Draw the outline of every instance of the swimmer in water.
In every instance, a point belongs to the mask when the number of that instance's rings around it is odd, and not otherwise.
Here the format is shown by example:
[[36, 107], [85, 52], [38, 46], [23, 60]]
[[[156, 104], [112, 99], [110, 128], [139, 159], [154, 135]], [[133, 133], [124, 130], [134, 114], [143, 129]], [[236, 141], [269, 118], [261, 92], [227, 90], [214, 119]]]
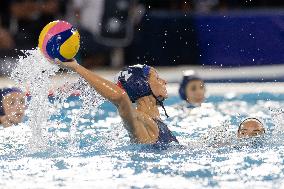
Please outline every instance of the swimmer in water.
[[[217, 127], [209, 129], [209, 130], [201, 139], [199, 143], [195, 143], [195, 145], [199, 145], [204, 146], [204, 145], [212, 147], [234, 146], [233, 142], [232, 144], [232, 139], [235, 139], [234, 135], [236, 134], [229, 131], [228, 130], [230, 126], [231, 125], [224, 125]], [[265, 129], [263, 124], [259, 119], [250, 117], [243, 120], [240, 124], [237, 133], [237, 138], [242, 139], [246, 139], [261, 136], [265, 133]], [[236, 147], [240, 147], [244, 145], [246, 146], [248, 144], [246, 143], [241, 144], [239, 143]], [[260, 144], [262, 143], [257, 143]]]
[[199, 107], [204, 100], [205, 98], [205, 87], [204, 82], [199, 76], [195, 74], [193, 70], [189, 70], [185, 72], [181, 83], [180, 84], [179, 93], [181, 98], [187, 102], [187, 106], [190, 108]]
[[4, 89], [0, 89], [0, 123], [4, 128], [12, 126], [22, 122], [25, 114], [25, 96], [21, 90], [17, 88], [2, 88]]
[[252, 137], [261, 135], [265, 133], [265, 129], [264, 126], [261, 121], [256, 118], [248, 118], [244, 120], [240, 123], [237, 133], [237, 138]]
[[[167, 97], [166, 81], [160, 78], [156, 70], [150, 66], [144, 65], [140, 65], [128, 66], [118, 73], [117, 82], [115, 83], [109, 81], [90, 71], [78, 64], [76, 60], [73, 60], [69, 62], [61, 62], [57, 60], [56, 62], [60, 65], [69, 68], [76, 72], [89, 82], [89, 84], [95, 88], [97, 92], [114, 104], [116, 106], [132, 141], [137, 143], [148, 144], [165, 144], [173, 142], [178, 142], [176, 138], [168, 128], [161, 120], [158, 105], [162, 106], [164, 109], [163, 102]], [[136, 108], [131, 104], [136, 103]]]

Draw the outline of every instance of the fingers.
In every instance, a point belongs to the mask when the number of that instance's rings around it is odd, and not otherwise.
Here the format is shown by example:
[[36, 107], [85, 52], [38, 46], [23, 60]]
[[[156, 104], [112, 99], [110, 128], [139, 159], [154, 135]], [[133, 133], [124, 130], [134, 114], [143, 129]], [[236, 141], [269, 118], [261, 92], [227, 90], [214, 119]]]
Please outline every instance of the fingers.
[[54, 61], [54, 63], [60, 67], [60, 68], [64, 68], [65, 69], [69, 67], [67, 66], [66, 66], [65, 62], [61, 62], [58, 58], [55, 58]]
[[57, 58], [55, 58], [54, 62], [59, 65], [61, 64], [61, 61]]
[[77, 64], [77, 60], [74, 58], [70, 60], [65, 63], [69, 63], [73, 62]]
[[58, 65], [60, 67], [66, 69], [72, 69], [72, 70], [76, 68], [78, 65], [77, 61], [75, 60], [77, 59], [73, 59], [65, 62], [60, 61], [58, 58], [55, 58], [54, 61], [54, 63]]
[[57, 58], [54, 59], [56, 64], [64, 64], [73, 62], [77, 63], [76, 59], [74, 58], [70, 60], [62, 62], [63, 61], [61, 61]]
[[69, 62], [63, 62], [58, 59], [59, 58], [55, 58], [54, 61], [57, 65], [61, 67], [65, 67], [67, 65], [65, 64]]

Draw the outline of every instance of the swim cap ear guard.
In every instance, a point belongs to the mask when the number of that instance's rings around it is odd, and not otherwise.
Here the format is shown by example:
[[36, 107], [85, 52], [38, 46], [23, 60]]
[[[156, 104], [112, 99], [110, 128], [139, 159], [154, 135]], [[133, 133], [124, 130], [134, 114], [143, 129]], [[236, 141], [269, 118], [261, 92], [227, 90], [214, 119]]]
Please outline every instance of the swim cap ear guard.
[[123, 89], [125, 90], [133, 104], [137, 99], [138, 99], [145, 96], [153, 95], [159, 105], [161, 105], [164, 110], [167, 117], [168, 117], [163, 104], [163, 99], [160, 98], [155, 96], [152, 91], [148, 81], [149, 76], [151, 67], [147, 65], [142, 65], [138, 64], [136, 65], [130, 66], [123, 68], [123, 70], [118, 73], [117, 78], [117, 85]]
[[4, 116], [5, 114], [3, 107], [3, 100], [4, 96], [5, 96], [11, 93], [16, 92], [22, 93], [22, 91], [20, 89], [16, 88], [12, 87], [14, 88], [6, 88], [0, 89], [0, 116]]
[[133, 103], [138, 99], [145, 96], [151, 95], [152, 93], [150, 86], [148, 82], [148, 78], [150, 71], [150, 67], [146, 65], [135, 65], [133, 66], [126, 67], [121, 71], [119, 72], [117, 85], [122, 87], [127, 93], [130, 99]]
[[185, 72], [182, 80], [180, 84], [179, 92], [181, 99], [185, 100], [186, 101], [187, 101], [186, 88], [187, 84], [192, 81], [195, 80], [202, 80], [199, 76], [195, 74], [193, 70], [189, 70]]

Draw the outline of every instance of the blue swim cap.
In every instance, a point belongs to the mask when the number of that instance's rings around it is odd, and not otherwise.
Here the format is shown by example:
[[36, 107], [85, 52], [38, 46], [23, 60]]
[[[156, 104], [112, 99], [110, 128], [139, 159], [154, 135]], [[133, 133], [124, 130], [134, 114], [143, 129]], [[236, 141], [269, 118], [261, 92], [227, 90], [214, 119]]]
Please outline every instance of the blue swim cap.
[[124, 89], [133, 103], [138, 99], [142, 97], [147, 96], [152, 94], [152, 91], [148, 82], [148, 79], [151, 67], [147, 65], [142, 65], [138, 64], [138, 65], [129, 66], [124, 68], [123, 70], [118, 73], [117, 81], [117, 85]]
[[202, 80], [199, 76], [194, 73], [194, 71], [190, 70], [186, 72], [185, 73], [183, 77], [182, 82], [180, 84], [179, 92], [180, 96], [183, 100], [187, 100], [186, 93], [186, 87], [188, 83], [194, 80]]
[[11, 93], [15, 92], [22, 93], [22, 91], [18, 88], [12, 87], [14, 88], [6, 88], [0, 89], [0, 116], [4, 116], [5, 114], [3, 107], [3, 97]]

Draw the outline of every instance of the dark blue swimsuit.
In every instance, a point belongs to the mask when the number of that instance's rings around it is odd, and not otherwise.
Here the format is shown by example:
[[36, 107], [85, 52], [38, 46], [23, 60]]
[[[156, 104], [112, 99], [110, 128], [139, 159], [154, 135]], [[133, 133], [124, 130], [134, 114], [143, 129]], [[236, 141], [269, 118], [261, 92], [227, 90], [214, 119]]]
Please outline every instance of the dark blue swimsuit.
[[173, 142], [177, 142], [178, 144], [178, 140], [176, 138], [169, 129], [165, 123], [164, 123], [160, 120], [155, 119], [154, 121], [157, 123], [159, 130], [159, 136], [157, 141], [156, 144], [167, 144]]

